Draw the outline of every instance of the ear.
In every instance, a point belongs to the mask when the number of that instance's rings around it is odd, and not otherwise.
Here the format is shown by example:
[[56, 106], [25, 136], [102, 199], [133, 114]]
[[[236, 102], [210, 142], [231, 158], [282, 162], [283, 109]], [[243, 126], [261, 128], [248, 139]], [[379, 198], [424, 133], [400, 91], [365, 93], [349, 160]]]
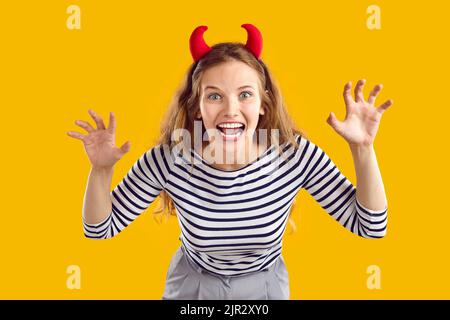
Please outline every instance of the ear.
[[266, 114], [265, 113], [265, 111], [262, 105], [260, 108], [259, 114], [262, 115]]
[[[266, 114], [265, 113], [265, 111], [262, 105], [261, 105], [259, 114], [262, 115]], [[265, 93], [267, 94], [269, 92], [266, 88]]]
[[197, 120], [200, 120], [201, 118], [201, 113], [199, 112], [197, 112], [195, 116], [196, 121]]

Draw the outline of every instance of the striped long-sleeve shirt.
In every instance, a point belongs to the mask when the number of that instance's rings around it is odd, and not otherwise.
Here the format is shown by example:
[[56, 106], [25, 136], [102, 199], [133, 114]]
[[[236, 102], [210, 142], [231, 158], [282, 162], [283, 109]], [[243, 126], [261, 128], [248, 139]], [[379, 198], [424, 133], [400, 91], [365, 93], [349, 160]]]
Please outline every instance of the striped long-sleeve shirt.
[[154, 200], [163, 189], [173, 200], [181, 230], [180, 239], [191, 259], [207, 271], [220, 275], [232, 276], [253, 272], [269, 267], [281, 253], [283, 236], [293, 201], [298, 192], [304, 188], [329, 215], [354, 234], [366, 238], [381, 238], [386, 234], [387, 208], [377, 211], [366, 208], [356, 199], [356, 189], [321, 148], [302, 136], [296, 135], [299, 149], [287, 142], [282, 145], [282, 155], [273, 145], [256, 159], [238, 170], [230, 171], [216, 168], [204, 160], [194, 149], [190, 149], [191, 154], [196, 160], [191, 172], [192, 160], [180, 152], [177, 156], [167, 148], [158, 145], [147, 150], [134, 164], [127, 174], [111, 193], [113, 211], [101, 223], [89, 224], [83, 220], [84, 233], [86, 237], [97, 239], [113, 238], [137, 218]]

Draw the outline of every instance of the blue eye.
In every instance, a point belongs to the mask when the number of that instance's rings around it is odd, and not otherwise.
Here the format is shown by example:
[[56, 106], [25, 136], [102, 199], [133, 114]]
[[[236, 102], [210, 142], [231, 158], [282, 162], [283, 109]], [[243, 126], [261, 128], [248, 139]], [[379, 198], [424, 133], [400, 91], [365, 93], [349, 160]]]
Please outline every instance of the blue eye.
[[252, 93], [247, 91], [245, 91], [241, 93], [245, 93], [249, 94], [249, 97], [252, 96]]
[[[210, 95], [209, 94], [208, 99], [211, 99], [209, 98], [213, 96], [217, 96], [219, 95], [215, 93]], [[211, 100], [215, 100], [217, 99], [213, 99]]]

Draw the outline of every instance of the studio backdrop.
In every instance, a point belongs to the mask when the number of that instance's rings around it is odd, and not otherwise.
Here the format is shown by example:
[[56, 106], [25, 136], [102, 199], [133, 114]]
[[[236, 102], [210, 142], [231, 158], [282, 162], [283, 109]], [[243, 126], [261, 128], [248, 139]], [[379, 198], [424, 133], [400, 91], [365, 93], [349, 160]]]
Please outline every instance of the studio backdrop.
[[356, 186], [355, 168], [349, 146], [326, 121], [332, 111], [340, 121], [346, 116], [342, 91], [346, 82], [365, 79], [364, 96], [377, 84], [384, 84], [377, 101], [393, 100], [394, 104], [384, 112], [374, 146], [388, 201], [388, 223], [386, 235], [380, 239], [366, 239], [350, 232], [337, 223], [304, 189], [297, 194], [292, 216], [296, 226], [289, 224], [283, 236], [283, 255], [289, 275], [291, 299], [450, 299], [450, 261], [448, 257], [450, 213], [447, 205], [449, 173], [447, 169], [450, 109], [447, 95], [449, 82], [448, 5], [445, 1], [410, 2], [386, 1], [226, 1], [93, 1], [75, 0], [71, 1], [6, 1], [0, 11], [0, 31], [2, 42], [0, 87], [2, 154], [0, 299], [161, 299], [170, 261], [180, 244], [180, 227], [175, 216], [159, 224], [152, 213], [160, 203], [159, 197], [120, 234], [108, 240], [92, 240], [84, 235], [82, 221], [83, 202], [90, 166], [82, 142], [67, 136], [68, 131], [82, 131], [74, 123], [76, 119], [93, 122], [87, 110], [93, 109], [108, 123], [108, 112], [114, 112], [116, 119], [116, 144], [132, 141], [130, 150], [114, 167], [111, 190], [121, 181], [138, 158], [155, 144], [160, 135], [160, 125], [176, 91], [193, 61], [189, 49], [189, 37], [196, 26], [209, 26], [203, 37], [209, 45], [225, 41], [246, 43], [247, 35], [241, 25], [248, 22], [257, 26], [265, 38], [262, 56], [280, 88], [287, 109], [298, 127], [326, 152], [345, 176]]

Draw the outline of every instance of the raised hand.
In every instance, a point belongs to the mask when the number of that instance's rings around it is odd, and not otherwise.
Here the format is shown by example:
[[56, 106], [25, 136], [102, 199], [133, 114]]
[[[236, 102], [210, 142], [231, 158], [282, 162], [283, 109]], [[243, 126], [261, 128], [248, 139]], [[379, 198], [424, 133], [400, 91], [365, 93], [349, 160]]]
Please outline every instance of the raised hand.
[[131, 145], [130, 141], [125, 142], [120, 148], [115, 146], [115, 133], [116, 123], [113, 111], [109, 113], [109, 125], [106, 129], [101, 117], [96, 114], [93, 110], [88, 110], [89, 113], [94, 120], [97, 126], [97, 129], [93, 128], [89, 122], [78, 120], [74, 123], [85, 129], [88, 133], [86, 136], [78, 132], [70, 131], [66, 132], [69, 136], [83, 141], [86, 153], [93, 168], [112, 168], [117, 161], [121, 159], [123, 155], [129, 151]]
[[373, 144], [376, 134], [378, 130], [382, 115], [385, 110], [393, 104], [393, 100], [388, 100], [378, 107], [374, 106], [376, 98], [382, 88], [381, 84], [376, 85], [371, 92], [367, 101], [364, 100], [363, 91], [365, 80], [359, 80], [354, 88], [355, 100], [351, 94], [352, 85], [350, 81], [345, 85], [343, 94], [346, 107], [346, 115], [344, 121], [339, 121], [332, 111], [327, 119], [327, 123], [352, 146], [369, 146]]

